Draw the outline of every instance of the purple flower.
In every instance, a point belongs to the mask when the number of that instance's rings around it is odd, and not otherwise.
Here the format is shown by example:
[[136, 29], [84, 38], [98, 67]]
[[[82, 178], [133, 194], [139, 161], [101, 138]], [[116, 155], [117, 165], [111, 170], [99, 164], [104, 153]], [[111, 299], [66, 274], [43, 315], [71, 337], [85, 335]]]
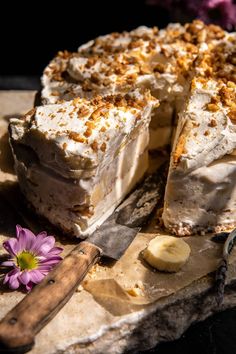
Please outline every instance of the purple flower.
[[29, 230], [18, 225], [16, 227], [16, 238], [12, 238], [4, 242], [3, 246], [10, 255], [10, 258], [1, 264], [5, 266], [14, 268], [6, 274], [3, 283], [8, 284], [11, 289], [17, 289], [22, 284], [28, 292], [32, 289], [33, 285], [37, 284], [47, 275], [56, 264], [63, 259], [58, 255], [62, 252], [62, 248], [58, 247], [54, 247], [55, 243], [55, 238], [52, 236], [48, 236], [46, 232], [41, 232], [36, 236]]
[[207, 23], [213, 22], [220, 25], [226, 29], [231, 30], [235, 27], [236, 23], [236, 5], [231, 1], [233, 0], [207, 0], [205, 1], [200, 1], [200, 7], [196, 8], [195, 7], [197, 16]]
[[234, 0], [164, 0], [166, 1], [158, 0], [146, 0], [148, 4], [152, 5], [156, 5], [166, 9], [169, 13], [173, 21], [180, 21], [188, 16], [189, 21], [196, 17], [202, 20], [206, 23], [214, 23], [220, 25], [226, 29], [231, 30], [235, 29], [236, 23], [236, 5]]

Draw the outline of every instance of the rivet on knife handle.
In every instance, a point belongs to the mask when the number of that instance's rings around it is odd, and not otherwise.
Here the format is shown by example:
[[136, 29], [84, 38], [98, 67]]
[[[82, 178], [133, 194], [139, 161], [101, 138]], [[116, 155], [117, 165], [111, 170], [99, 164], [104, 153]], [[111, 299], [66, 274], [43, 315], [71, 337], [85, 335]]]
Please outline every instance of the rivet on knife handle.
[[76, 288], [83, 279], [91, 267], [101, 257], [101, 249], [90, 243], [84, 241], [79, 244], [64, 260], [49, 273], [39, 285], [17, 305], [10, 311], [0, 323], [0, 352], [18, 353], [28, 351], [34, 343], [34, 337], [41, 329], [64, 305], [73, 294]]

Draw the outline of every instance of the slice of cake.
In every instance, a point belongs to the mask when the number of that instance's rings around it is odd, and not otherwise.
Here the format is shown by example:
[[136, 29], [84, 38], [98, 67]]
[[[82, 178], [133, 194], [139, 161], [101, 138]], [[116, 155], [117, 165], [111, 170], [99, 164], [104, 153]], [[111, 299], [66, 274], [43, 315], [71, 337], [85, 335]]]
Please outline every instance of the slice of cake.
[[179, 117], [172, 154], [166, 190], [163, 218], [165, 226], [174, 233], [181, 235], [192, 234], [197, 232], [228, 229], [236, 226], [236, 36], [232, 33], [227, 41], [223, 41], [199, 58], [196, 64], [196, 77], [193, 79], [188, 99], [184, 108]]
[[136, 90], [125, 95], [98, 96], [90, 100], [79, 98], [60, 104], [48, 105], [35, 108], [21, 119], [12, 119], [10, 125], [11, 144], [15, 160], [15, 166], [22, 191], [38, 213], [44, 216], [55, 225], [59, 226], [64, 231], [81, 237], [90, 233], [106, 219], [125, 196], [142, 178], [148, 167], [147, 147], [149, 138], [148, 128], [150, 121], [152, 108], [159, 103], [146, 91]]

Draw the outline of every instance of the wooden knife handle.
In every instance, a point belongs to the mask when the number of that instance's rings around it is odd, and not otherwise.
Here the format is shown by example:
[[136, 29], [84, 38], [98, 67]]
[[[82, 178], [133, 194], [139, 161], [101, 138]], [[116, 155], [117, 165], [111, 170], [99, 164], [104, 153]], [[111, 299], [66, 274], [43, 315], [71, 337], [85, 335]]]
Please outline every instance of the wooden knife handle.
[[90, 243], [84, 241], [74, 248], [70, 254], [62, 261], [44, 278], [42, 282], [38, 285], [17, 305], [6, 315], [0, 323], [0, 353], [5, 352], [17, 353], [29, 351], [34, 343], [35, 334], [39, 332], [57, 313], [68, 301], [93, 264], [100, 258], [102, 250]]

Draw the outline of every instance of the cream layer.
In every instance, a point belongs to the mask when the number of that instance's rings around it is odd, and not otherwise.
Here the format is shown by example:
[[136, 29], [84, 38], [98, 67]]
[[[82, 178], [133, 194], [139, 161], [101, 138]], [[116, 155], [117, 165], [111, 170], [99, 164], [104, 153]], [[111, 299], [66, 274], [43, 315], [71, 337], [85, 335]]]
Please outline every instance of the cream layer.
[[127, 144], [114, 159], [112, 163], [102, 169], [97, 171], [96, 175], [86, 179], [80, 178], [76, 179], [66, 178], [43, 166], [36, 160], [28, 160], [17, 153], [17, 149], [15, 149], [16, 170], [18, 175], [20, 186], [25, 194], [28, 188], [34, 194], [44, 203], [48, 205], [53, 205], [60, 208], [68, 208], [76, 210], [88, 209], [96, 206], [112, 189], [116, 179], [122, 179], [130, 169], [134, 161], [144, 154], [148, 143], [148, 130], [147, 128]]
[[184, 235], [193, 234], [199, 231], [210, 231], [218, 226], [223, 229], [236, 224], [236, 155], [228, 155], [213, 162], [209, 165], [200, 167], [188, 173], [184, 173], [177, 170], [170, 175], [167, 186], [164, 211], [163, 216], [164, 225], [172, 232], [178, 235]]
[[[97, 227], [103, 223], [125, 196], [142, 178], [148, 167], [148, 154], [146, 150], [140, 155], [135, 157], [134, 162], [129, 170], [124, 173], [119, 174], [110, 186], [110, 188], [106, 188], [106, 194], [102, 190], [103, 197], [98, 199], [95, 206], [91, 204], [83, 207], [76, 201], [71, 190], [78, 196], [79, 193], [76, 190], [76, 186], [66, 185], [61, 186], [61, 181], [54, 180], [55, 186], [55, 190], [50, 191], [50, 185], [52, 188], [52, 183], [49, 179], [42, 178], [39, 185], [35, 185], [31, 180], [27, 178], [27, 173], [25, 165], [21, 162], [16, 161], [16, 168], [20, 186], [27, 199], [33, 206], [37, 213], [47, 218], [53, 224], [61, 228], [64, 232], [68, 232], [78, 237], [85, 237], [94, 231]], [[95, 193], [92, 198], [97, 199], [96, 191], [98, 193], [99, 187], [104, 188], [103, 182], [95, 186]], [[66, 193], [66, 191], [71, 193], [66, 199], [63, 205], [63, 197]], [[61, 194], [62, 199], [59, 204], [57, 201]], [[40, 189], [43, 185], [47, 185], [44, 190]], [[64, 190], [60, 188], [60, 194], [58, 188], [64, 187]], [[76, 202], [78, 204], [72, 204]]]

